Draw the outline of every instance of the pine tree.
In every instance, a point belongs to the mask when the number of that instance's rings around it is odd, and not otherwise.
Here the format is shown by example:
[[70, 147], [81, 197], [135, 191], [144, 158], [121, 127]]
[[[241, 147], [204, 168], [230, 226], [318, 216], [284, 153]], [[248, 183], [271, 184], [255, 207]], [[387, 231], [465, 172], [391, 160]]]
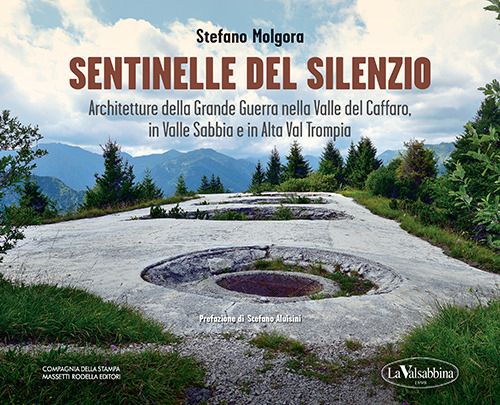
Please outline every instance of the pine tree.
[[134, 180], [133, 167], [129, 165], [127, 161], [124, 162], [120, 152], [120, 147], [116, 142], [109, 139], [104, 147], [101, 145], [103, 152], [105, 170], [102, 176], [95, 174], [96, 182], [94, 188], [86, 190], [84, 208], [100, 207], [111, 206], [134, 201], [137, 195], [137, 190], [134, 184]]
[[224, 193], [227, 191], [226, 190], [220, 179], [220, 177], [218, 176], [214, 178], [214, 177], [213, 173], [212, 176], [210, 184], [211, 193]]
[[329, 174], [335, 174], [342, 169], [343, 165], [343, 159], [338, 149], [334, 145], [333, 141], [329, 140], [326, 145], [322, 153], [318, 171], [322, 174], [328, 175]]
[[188, 191], [182, 174], [180, 174], [180, 175], [177, 182], [176, 187], [175, 195], [180, 196], [184, 196], [188, 194]]
[[270, 154], [266, 174], [266, 181], [272, 185], [276, 185], [280, 184], [282, 173], [282, 167], [279, 153], [275, 145]]
[[43, 193], [37, 183], [33, 179], [29, 179], [24, 185], [19, 202], [20, 207], [31, 219], [27, 222], [31, 222], [37, 218], [34, 217], [51, 217], [56, 215], [57, 211], [55, 208], [55, 203], [47, 196]]
[[343, 159], [338, 149], [334, 145], [333, 141], [329, 140], [325, 146], [320, 160], [318, 172], [325, 175], [334, 175], [339, 185], [343, 183]]
[[291, 144], [289, 155], [285, 158], [287, 159], [287, 163], [285, 172], [288, 179], [299, 178], [306, 178], [311, 170], [308, 163], [302, 155], [302, 148], [296, 140]]
[[400, 158], [403, 160], [396, 170], [399, 180], [412, 180], [418, 188], [426, 178], [436, 177], [437, 172], [436, 161], [434, 157], [434, 152], [430, 149], [424, 147], [424, 141], [418, 141], [414, 139], [404, 143], [404, 145], [407, 149], [404, 153], [400, 153]]
[[144, 177], [141, 182], [137, 185], [138, 193], [138, 198], [147, 201], [163, 198], [164, 195], [162, 190], [157, 186], [151, 176], [151, 173], [149, 169], [146, 169]]
[[369, 138], [362, 137], [355, 148], [352, 144], [349, 151], [346, 165], [347, 179], [350, 185], [354, 187], [363, 188], [368, 175], [373, 171], [378, 169], [382, 165], [382, 161], [376, 158], [377, 150]]
[[264, 183], [265, 179], [265, 174], [262, 167], [260, 160], [259, 159], [255, 168], [255, 171], [252, 176], [252, 181], [251, 186], [254, 187], [258, 187], [262, 185]]
[[210, 192], [210, 184], [206, 175], [203, 175], [201, 179], [201, 183], [199, 188], [198, 189], [198, 193], [203, 194], [211, 193]]
[[210, 185], [209, 187], [210, 193], [217, 193], [218, 188], [218, 184], [214, 174], [212, 174], [210, 181]]
[[355, 146], [352, 140], [349, 148], [345, 166], [343, 172], [343, 176], [345, 179], [349, 179], [355, 168], [356, 163], [357, 159], [357, 151]]

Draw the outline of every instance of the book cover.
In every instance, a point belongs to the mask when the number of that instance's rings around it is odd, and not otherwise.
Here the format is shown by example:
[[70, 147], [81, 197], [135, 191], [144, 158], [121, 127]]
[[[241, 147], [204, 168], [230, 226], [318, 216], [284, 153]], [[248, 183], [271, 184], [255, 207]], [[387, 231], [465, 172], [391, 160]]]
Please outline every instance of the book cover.
[[[494, 403], [498, 398], [494, 358], [455, 337], [448, 337], [467, 354], [462, 357], [432, 348], [433, 338], [446, 347], [445, 338], [412, 329], [432, 322], [437, 311], [461, 311], [465, 304], [498, 314], [498, 226], [499, 93], [499, 1], [321, 1], [317, 0], [201, 1], [21, 1], [3, 1], [0, 18], [1, 178], [2, 215], [0, 349], [0, 403], [326, 403]], [[493, 336], [499, 316], [485, 314], [490, 323], [477, 326], [481, 336]], [[494, 354], [499, 344], [488, 338], [476, 337]], [[462, 328], [445, 324], [446, 334]]]

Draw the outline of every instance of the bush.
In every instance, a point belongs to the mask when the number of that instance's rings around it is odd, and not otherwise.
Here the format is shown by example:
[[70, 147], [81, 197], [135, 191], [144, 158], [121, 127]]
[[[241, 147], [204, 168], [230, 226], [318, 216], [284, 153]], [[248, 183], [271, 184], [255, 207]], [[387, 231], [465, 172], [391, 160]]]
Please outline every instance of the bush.
[[397, 203], [398, 208], [407, 213], [414, 216], [418, 219], [425, 224], [429, 224], [444, 225], [447, 223], [447, 218], [445, 210], [439, 208], [434, 204], [428, 204], [421, 201], [419, 197], [416, 201], [407, 199], [401, 200]]
[[376, 171], [371, 172], [368, 177], [365, 184], [367, 189], [374, 195], [380, 195], [389, 198], [399, 198], [401, 190], [401, 183], [397, 177], [395, 171], [390, 170], [386, 167], [382, 167]]
[[312, 199], [306, 196], [302, 196], [294, 194], [290, 196], [284, 199], [283, 199], [282, 203], [285, 204], [309, 204], [314, 203]]
[[309, 191], [309, 186], [307, 177], [303, 179], [290, 179], [284, 182], [278, 186], [278, 191], [285, 192], [305, 192]]
[[245, 220], [248, 218], [247, 217], [244, 213], [230, 210], [226, 210], [228, 211], [218, 212], [214, 213], [211, 219], [214, 220], [221, 220], [236, 221], [240, 221]]
[[168, 212], [163, 208], [159, 205], [153, 206], [150, 209], [150, 216], [153, 218], [175, 218], [177, 219], [182, 218], [186, 218], [186, 212], [177, 204], [175, 207], [171, 208]]
[[176, 206], [172, 208], [168, 211], [167, 216], [169, 218], [175, 218], [177, 219], [186, 217], [186, 212], [178, 205], [180, 204], [176, 204]]
[[293, 219], [293, 213], [291, 209], [282, 205], [276, 209], [276, 210], [271, 218], [273, 220], [289, 220]]
[[316, 172], [308, 177], [300, 179], [290, 179], [284, 182], [278, 186], [278, 191], [287, 192], [330, 192], [334, 191], [338, 189], [338, 183], [336, 179], [335, 175], [324, 175]]
[[268, 182], [263, 182], [265, 183], [251, 185], [248, 190], [248, 192], [256, 194], [260, 194], [264, 192], [275, 191], [276, 191], [277, 186], [274, 186]]
[[167, 213], [165, 209], [164, 209], [159, 205], [155, 205], [157, 206], [151, 206], [150, 211], [150, 216], [153, 218], [165, 218], [167, 217]]

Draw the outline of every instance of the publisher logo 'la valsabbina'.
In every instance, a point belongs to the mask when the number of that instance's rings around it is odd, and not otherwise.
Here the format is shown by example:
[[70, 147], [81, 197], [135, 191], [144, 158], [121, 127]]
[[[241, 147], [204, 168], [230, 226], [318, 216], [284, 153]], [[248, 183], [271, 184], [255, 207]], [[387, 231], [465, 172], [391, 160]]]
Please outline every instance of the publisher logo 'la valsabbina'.
[[436, 388], [455, 382], [459, 375], [459, 371], [457, 367], [451, 363], [441, 360], [424, 357], [415, 357], [400, 360], [390, 363], [384, 366], [381, 371], [382, 378], [389, 383], [398, 386], [409, 388], [422, 389]]

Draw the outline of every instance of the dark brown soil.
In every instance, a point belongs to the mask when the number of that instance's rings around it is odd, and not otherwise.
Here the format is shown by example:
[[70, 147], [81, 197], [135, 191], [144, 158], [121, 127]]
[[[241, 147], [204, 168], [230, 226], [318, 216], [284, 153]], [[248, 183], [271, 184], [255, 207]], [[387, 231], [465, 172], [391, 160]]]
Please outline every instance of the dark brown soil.
[[297, 297], [307, 295], [316, 294], [323, 290], [323, 286], [318, 282], [309, 278], [286, 274], [259, 273], [261, 274], [232, 274], [217, 281], [217, 284], [226, 289], [242, 293], [257, 295], [268, 297]]

